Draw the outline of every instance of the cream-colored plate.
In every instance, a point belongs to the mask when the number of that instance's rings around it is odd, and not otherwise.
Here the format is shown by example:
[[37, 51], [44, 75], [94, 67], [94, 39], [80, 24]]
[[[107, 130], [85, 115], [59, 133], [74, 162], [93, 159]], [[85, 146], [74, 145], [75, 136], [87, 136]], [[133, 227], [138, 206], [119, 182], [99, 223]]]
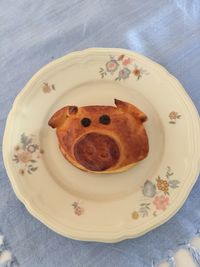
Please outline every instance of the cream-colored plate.
[[[139, 236], [163, 223], [173, 216], [183, 204], [196, 180], [199, 171], [200, 135], [199, 118], [194, 106], [179, 82], [162, 67], [149, 59], [136, 53], [127, 50], [107, 48], [94, 48], [72, 53], [52, 62], [40, 70], [28, 83], [16, 99], [7, 121], [3, 143], [3, 153], [6, 169], [17, 197], [23, 202], [32, 215], [52, 229], [61, 234], [75, 239], [108, 242], [115, 242], [125, 239]], [[148, 115], [148, 121], [144, 124], [149, 137], [150, 149], [148, 157], [132, 168], [125, 172], [113, 174], [94, 174], [84, 172], [76, 168], [66, 161], [59, 150], [55, 133], [47, 124], [49, 117], [57, 110], [66, 105], [75, 105], [80, 106], [97, 104], [102, 105], [114, 105], [114, 98], [120, 99], [132, 103], [137, 106]]]

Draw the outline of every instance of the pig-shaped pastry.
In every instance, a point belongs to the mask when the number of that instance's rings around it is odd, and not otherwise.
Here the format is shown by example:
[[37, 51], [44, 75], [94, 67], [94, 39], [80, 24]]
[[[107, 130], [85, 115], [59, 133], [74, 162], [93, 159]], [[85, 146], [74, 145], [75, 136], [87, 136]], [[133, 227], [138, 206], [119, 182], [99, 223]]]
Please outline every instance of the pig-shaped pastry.
[[52, 128], [56, 128], [56, 132], [58, 139], [60, 149], [66, 159], [81, 170], [98, 173], [110, 173], [123, 171], [145, 158], [148, 154], [149, 148], [147, 135], [143, 123], [147, 120], [147, 116], [134, 105], [115, 99], [114, 101], [116, 106], [104, 106], [98, 105], [78, 107], [76, 106], [66, 106], [57, 111], [50, 119], [48, 123]]

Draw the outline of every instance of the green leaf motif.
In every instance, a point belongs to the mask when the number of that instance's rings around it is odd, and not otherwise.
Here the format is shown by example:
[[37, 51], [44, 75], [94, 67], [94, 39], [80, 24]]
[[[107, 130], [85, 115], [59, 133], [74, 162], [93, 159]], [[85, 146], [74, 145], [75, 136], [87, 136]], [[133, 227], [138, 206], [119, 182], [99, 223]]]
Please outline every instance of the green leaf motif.
[[168, 165], [166, 175], [167, 180], [168, 179], [170, 179], [170, 175], [171, 176], [175, 173], [171, 172], [171, 169]]
[[102, 68], [101, 67], [99, 73], [100, 73], [102, 80], [107, 74], [107, 72]]
[[169, 182], [169, 186], [172, 188], [178, 188], [180, 183], [178, 180], [170, 180]]
[[37, 170], [39, 168], [37, 167], [33, 167], [29, 169], [33, 172]]
[[169, 166], [167, 166], [167, 172], [171, 172], [171, 167]]
[[71, 205], [75, 208], [79, 207], [78, 206], [78, 202], [75, 202]]
[[19, 160], [17, 155], [14, 155], [12, 160], [16, 162], [17, 163], [19, 163]]
[[139, 212], [140, 212], [142, 217], [148, 216], [149, 215], [149, 211], [152, 209], [149, 207], [151, 203], [141, 203], [140, 206]]
[[139, 212], [141, 213], [142, 217], [148, 216], [148, 212], [146, 208], [140, 208]]
[[21, 142], [23, 146], [23, 150], [24, 149], [32, 142], [32, 138], [28, 138], [24, 133], [21, 135]]

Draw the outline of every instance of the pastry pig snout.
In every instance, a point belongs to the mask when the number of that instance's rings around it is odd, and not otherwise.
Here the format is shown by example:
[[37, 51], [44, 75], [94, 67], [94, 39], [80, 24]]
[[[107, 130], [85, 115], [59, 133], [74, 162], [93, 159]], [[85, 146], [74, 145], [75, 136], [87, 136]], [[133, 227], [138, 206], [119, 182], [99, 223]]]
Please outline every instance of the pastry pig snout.
[[103, 171], [113, 166], [118, 162], [120, 155], [119, 147], [118, 146], [115, 140], [107, 135], [92, 132], [83, 136], [79, 139], [77, 141], [75, 145], [74, 146], [74, 155], [77, 161], [83, 166], [89, 170], [96, 171]]

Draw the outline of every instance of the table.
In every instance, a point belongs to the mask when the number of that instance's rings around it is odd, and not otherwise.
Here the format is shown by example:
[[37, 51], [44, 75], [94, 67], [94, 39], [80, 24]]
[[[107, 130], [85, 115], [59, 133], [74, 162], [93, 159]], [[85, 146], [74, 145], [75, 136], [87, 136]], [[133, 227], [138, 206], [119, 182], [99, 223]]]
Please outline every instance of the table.
[[[1, 65], [0, 104], [1, 108], [0, 119], [0, 136], [2, 141], [4, 127], [7, 115], [16, 96], [35, 72], [45, 64], [69, 52], [90, 47], [119, 47], [129, 49], [143, 54], [163, 65], [174, 75], [179, 79], [194, 102], [198, 110], [200, 110], [200, 95], [199, 91], [200, 77], [199, 73], [200, 59], [200, 4], [199, 0], [190, 1], [186, 0], [126, 0], [122, 1], [116, 0], [93, 0], [77, 0], [71, 1], [63, 0], [35, 1], [31, 0], [11, 1], [2, 0], [0, 4], [0, 58]], [[188, 242], [200, 227], [200, 197], [200, 181], [199, 178], [185, 204], [177, 214], [168, 222], [140, 238], [124, 241], [117, 244], [105, 244], [75, 241], [60, 236], [50, 230], [30, 215], [14, 194], [2, 162], [2, 156], [0, 156], [0, 249], [0, 265], [30, 267], [71, 267], [101, 267], [124, 266], [129, 267], [152, 266], [166, 259], [173, 262], [172, 253], [179, 247], [180, 243]]]

